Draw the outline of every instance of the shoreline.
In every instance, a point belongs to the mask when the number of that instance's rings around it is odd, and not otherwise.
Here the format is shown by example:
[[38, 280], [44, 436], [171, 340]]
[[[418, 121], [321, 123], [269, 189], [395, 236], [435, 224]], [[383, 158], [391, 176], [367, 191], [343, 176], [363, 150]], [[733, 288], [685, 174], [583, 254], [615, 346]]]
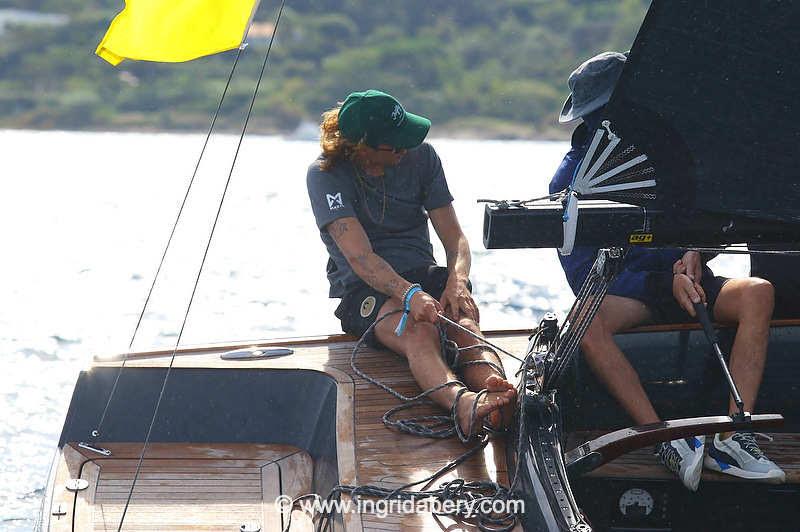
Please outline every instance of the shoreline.
[[[493, 128], [481, 132], [472, 127], [458, 127], [457, 125], [445, 124], [432, 130], [431, 138], [445, 140], [506, 141], [554, 142], [569, 141], [573, 128], [565, 127], [559, 128], [555, 126], [544, 132], [537, 132], [527, 127], [531, 134], [525, 135], [525, 125], [516, 125], [512, 128]], [[9, 125], [0, 123], [0, 131], [31, 132], [49, 132], [131, 134], [207, 134], [209, 129], [197, 128], [115, 127], [102, 128], [86, 127], [82, 128], [56, 127], [37, 128], [26, 125]], [[302, 124], [293, 130], [285, 130], [261, 127], [249, 127], [246, 135], [278, 137], [288, 141], [318, 141], [310, 133], [306, 125]], [[219, 126], [214, 129], [214, 134], [231, 135], [240, 135], [242, 130]]]

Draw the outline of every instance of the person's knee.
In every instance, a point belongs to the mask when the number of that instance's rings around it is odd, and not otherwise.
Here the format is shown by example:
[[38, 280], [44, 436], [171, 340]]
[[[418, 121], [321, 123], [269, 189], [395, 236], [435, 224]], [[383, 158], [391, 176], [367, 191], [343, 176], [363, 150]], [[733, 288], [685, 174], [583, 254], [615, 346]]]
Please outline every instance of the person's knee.
[[746, 278], [746, 282], [742, 294], [741, 309], [744, 313], [751, 312], [761, 315], [771, 316], [774, 305], [774, 287], [769, 281], [756, 277]]
[[439, 335], [437, 327], [431, 323], [421, 322], [416, 322], [411, 326], [406, 328], [404, 333], [407, 350], [407, 356], [415, 356], [427, 353], [439, 348]]
[[[478, 343], [480, 342], [473, 336], [465, 331], [452, 326], [449, 326], [447, 331], [448, 337], [456, 342], [459, 346], [463, 347]], [[462, 317], [456, 322], [462, 327], [477, 335], [481, 335], [481, 332], [474, 320], [466, 317]]]
[[581, 343], [581, 347], [585, 354], [590, 356], [602, 350], [603, 345], [612, 339], [611, 332], [607, 329], [601, 315], [597, 314], [586, 331]]
[[462, 317], [458, 319], [458, 324], [467, 329], [475, 333], [479, 333], [479, 328], [476, 322], [472, 318], [466, 317]]

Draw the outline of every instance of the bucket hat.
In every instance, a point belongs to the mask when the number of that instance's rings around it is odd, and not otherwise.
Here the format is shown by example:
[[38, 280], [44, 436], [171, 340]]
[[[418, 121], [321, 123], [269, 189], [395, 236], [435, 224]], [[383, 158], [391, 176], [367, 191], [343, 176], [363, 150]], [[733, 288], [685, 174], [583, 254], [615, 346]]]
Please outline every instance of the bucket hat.
[[580, 118], [608, 103], [626, 60], [626, 55], [618, 52], [610, 52], [601, 53], [585, 61], [571, 73], [568, 79], [568, 83], [571, 93], [565, 102], [559, 117], [559, 123], [567, 123]]

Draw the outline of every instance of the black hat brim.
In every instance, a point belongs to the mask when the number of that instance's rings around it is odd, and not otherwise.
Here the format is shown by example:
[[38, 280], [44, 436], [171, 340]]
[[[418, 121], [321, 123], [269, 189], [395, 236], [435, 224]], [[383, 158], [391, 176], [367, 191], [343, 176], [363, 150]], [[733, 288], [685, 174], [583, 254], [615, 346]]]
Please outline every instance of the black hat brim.
[[559, 123], [568, 123], [581, 118], [607, 104], [611, 97], [614, 87], [609, 87], [604, 93], [589, 101], [577, 107], [573, 105], [572, 95], [570, 94], [565, 101], [558, 119]]
[[402, 149], [408, 149], [421, 145], [430, 130], [431, 122], [428, 118], [406, 112], [402, 125], [392, 131], [388, 134], [384, 135], [379, 138], [370, 139], [370, 144], [374, 147], [380, 144], [386, 144], [395, 148]]

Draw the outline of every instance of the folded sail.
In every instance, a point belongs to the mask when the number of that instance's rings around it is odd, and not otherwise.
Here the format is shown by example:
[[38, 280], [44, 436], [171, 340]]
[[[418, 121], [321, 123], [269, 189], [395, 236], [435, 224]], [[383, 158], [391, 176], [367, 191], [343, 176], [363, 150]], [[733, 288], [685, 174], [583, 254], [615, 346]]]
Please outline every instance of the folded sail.
[[167, 62], [182, 62], [236, 48], [241, 44], [253, 15], [258, 7], [259, 0], [126, 0], [126, 8], [116, 16], [96, 50], [96, 54], [115, 66], [127, 59]]
[[[649, 157], [658, 177], [656, 206], [672, 211], [677, 207], [714, 214], [726, 219], [737, 217], [800, 225], [800, 167], [797, 162], [797, 151], [800, 144], [800, 107], [797, 103], [797, 88], [800, 83], [800, 30], [800, 1], [731, 2], [727, 0], [655, 0], [644, 20], [608, 106], [608, 116], [618, 135], [639, 147]], [[630, 199], [626, 202], [652, 207], [653, 202]], [[708, 230], [718, 231], [718, 223]]]

